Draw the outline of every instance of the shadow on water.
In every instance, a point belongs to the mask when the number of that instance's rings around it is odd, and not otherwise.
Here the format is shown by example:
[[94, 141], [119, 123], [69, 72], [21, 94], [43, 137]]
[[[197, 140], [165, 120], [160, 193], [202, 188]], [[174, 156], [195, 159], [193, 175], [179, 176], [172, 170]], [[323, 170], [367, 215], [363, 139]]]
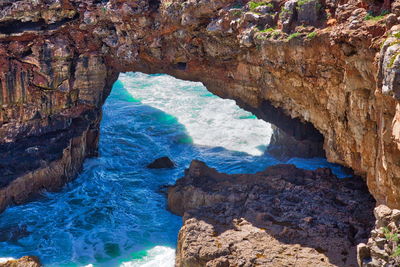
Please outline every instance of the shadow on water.
[[[147, 250], [156, 246], [175, 247], [177, 234], [181, 225], [181, 219], [166, 210], [165, 196], [158, 192], [161, 186], [174, 183], [193, 159], [199, 159], [222, 172], [233, 173], [255, 173], [280, 162], [268, 155], [252, 156], [243, 152], [232, 151], [219, 147], [194, 146], [192, 138], [188, 135], [184, 125], [180, 124], [177, 118], [151, 106], [145, 105], [131, 96], [120, 81], [117, 81], [109, 98], [104, 106], [104, 116], [102, 120], [99, 157], [86, 160], [83, 171], [77, 179], [65, 186], [61, 192], [53, 193], [45, 193], [43, 198], [34, 202], [10, 208], [0, 215], [0, 257], [20, 257], [26, 255], [37, 255], [46, 266], [79, 266], [94, 263], [98, 266], [117, 266], [123, 262], [130, 261], [144, 257]], [[177, 164], [177, 168], [169, 170], [148, 170], [146, 165], [161, 156], [168, 156]]]

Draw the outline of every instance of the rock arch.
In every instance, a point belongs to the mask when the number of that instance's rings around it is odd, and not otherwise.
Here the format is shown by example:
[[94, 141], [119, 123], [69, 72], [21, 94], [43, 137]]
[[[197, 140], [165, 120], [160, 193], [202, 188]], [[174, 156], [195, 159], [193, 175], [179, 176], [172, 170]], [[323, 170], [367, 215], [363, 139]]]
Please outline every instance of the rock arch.
[[[389, 46], [396, 40], [387, 40], [381, 51], [379, 45], [387, 29], [385, 25], [365, 22], [362, 18], [356, 28], [350, 22], [365, 15], [367, 11], [348, 1], [346, 10], [338, 9], [335, 3], [325, 3], [328, 10], [335, 11], [335, 21], [330, 24], [316, 12], [314, 21], [305, 22], [308, 26], [300, 29], [295, 17], [277, 16], [282, 6], [274, 4], [254, 12], [246, 1], [220, 0], [105, 1], [19, 1], [3, 1], [0, 19], [0, 159], [1, 186], [0, 193], [0, 211], [12, 202], [21, 203], [43, 188], [55, 189], [74, 177], [79, 170], [85, 157], [96, 155], [101, 107], [119, 73], [129, 71], [139, 71], [147, 73], [166, 73], [185, 80], [201, 81], [211, 92], [225, 98], [235, 99], [240, 105], [301, 139], [323, 142], [328, 159], [352, 168], [356, 173], [365, 177], [370, 190], [379, 203], [385, 203], [393, 207], [400, 206], [399, 118], [400, 110], [397, 98], [398, 47]], [[379, 66], [374, 58], [380, 50], [381, 62]], [[398, 29], [392, 28], [393, 39]]]

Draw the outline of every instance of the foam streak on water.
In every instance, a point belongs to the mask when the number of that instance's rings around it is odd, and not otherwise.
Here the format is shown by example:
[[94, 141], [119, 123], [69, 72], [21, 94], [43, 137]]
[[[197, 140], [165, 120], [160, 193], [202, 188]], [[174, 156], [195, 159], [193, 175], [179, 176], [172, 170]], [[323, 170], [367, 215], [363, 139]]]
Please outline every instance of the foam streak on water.
[[[8, 209], [0, 215], [0, 258], [18, 258], [25, 255], [37, 255], [48, 266], [173, 266], [177, 234], [181, 224], [181, 218], [173, 215], [166, 210], [165, 196], [159, 192], [160, 186], [173, 183], [179, 178], [192, 159], [199, 159], [221, 171], [232, 173], [248, 172], [253, 173], [280, 162], [267, 155], [261, 155], [272, 133], [269, 125], [237, 107], [233, 101], [219, 99], [208, 92], [201, 84], [181, 81], [165, 75], [131, 74], [121, 75], [104, 107], [104, 115], [101, 127], [100, 156], [86, 161], [82, 172], [76, 180], [68, 184], [61, 192], [45, 194], [40, 200]], [[161, 156], [168, 156], [177, 163], [177, 168], [170, 170], [149, 170], [144, 167], [154, 159]], [[312, 169], [321, 166], [331, 166], [322, 159], [306, 160], [293, 159], [293, 163]]]

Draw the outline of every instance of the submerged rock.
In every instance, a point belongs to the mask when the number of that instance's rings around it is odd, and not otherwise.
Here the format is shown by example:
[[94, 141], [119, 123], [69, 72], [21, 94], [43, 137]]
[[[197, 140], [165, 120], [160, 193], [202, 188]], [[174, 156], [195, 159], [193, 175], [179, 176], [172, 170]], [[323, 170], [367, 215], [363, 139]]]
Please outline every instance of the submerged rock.
[[183, 178], [179, 179], [168, 191], [168, 207], [173, 213], [183, 216], [184, 224], [179, 233], [176, 266], [332, 266], [356, 266], [356, 245], [361, 242], [365, 242], [373, 225], [373, 209], [375, 202], [369, 194], [361, 178], [339, 179], [328, 169], [323, 168], [312, 171], [299, 169], [292, 165], [276, 165], [255, 174], [237, 174], [231, 175], [220, 173], [199, 161], [192, 161]]
[[155, 169], [170, 168], [174, 168], [176, 164], [167, 157], [162, 157], [155, 160], [146, 167], [148, 168]]
[[42, 266], [39, 259], [35, 256], [25, 256], [21, 258], [16, 260], [10, 260], [4, 263], [0, 263], [0, 267], [40, 267]]

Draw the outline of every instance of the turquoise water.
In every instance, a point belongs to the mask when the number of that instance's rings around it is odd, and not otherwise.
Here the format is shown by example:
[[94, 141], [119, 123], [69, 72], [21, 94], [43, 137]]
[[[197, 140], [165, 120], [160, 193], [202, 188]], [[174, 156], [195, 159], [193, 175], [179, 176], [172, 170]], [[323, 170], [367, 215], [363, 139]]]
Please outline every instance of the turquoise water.
[[[10, 208], [0, 215], [0, 258], [18, 258], [25, 255], [37, 255], [46, 266], [173, 266], [177, 234], [181, 225], [181, 218], [173, 215], [166, 210], [166, 198], [159, 190], [161, 186], [174, 183], [179, 178], [192, 159], [200, 159], [221, 171], [232, 173], [248, 172], [253, 173], [280, 162], [262, 152], [270, 140], [271, 129], [269, 125], [237, 107], [233, 101], [221, 99], [211, 94], [199, 83], [181, 81], [166, 75], [147, 75], [139, 73], [130, 73], [121, 75], [104, 107], [98, 158], [86, 160], [83, 171], [77, 179], [65, 186], [61, 192], [44, 194], [39, 200], [25, 205]], [[329, 164], [323, 159], [293, 159], [289, 161], [310, 170], [322, 166], [331, 166], [337, 174], [342, 175], [340, 167]], [[149, 170], [144, 166], [160, 156], [169, 156], [178, 166], [172, 170]]]

